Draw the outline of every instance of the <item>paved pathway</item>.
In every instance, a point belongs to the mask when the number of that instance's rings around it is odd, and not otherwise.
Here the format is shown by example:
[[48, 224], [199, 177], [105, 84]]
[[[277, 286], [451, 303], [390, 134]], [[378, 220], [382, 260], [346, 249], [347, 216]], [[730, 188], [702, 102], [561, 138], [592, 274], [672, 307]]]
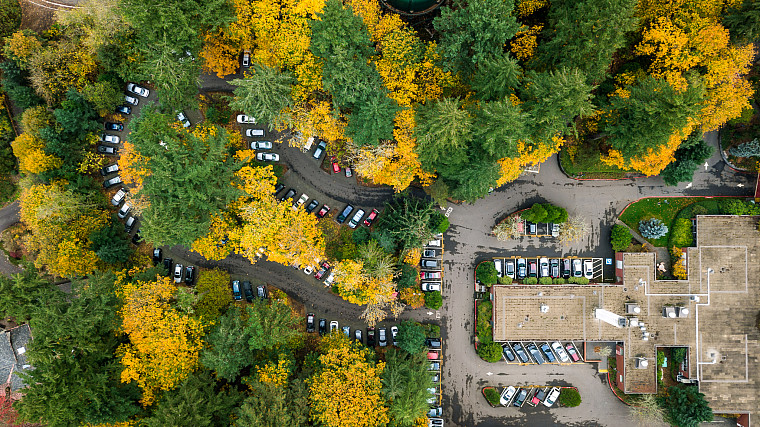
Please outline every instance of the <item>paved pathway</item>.
[[[20, 207], [19, 202], [15, 201], [2, 209], [0, 209], [0, 232], [20, 221], [19, 215]], [[4, 253], [0, 253], [0, 273], [6, 276], [22, 272], [21, 268], [9, 262], [6, 255]]]

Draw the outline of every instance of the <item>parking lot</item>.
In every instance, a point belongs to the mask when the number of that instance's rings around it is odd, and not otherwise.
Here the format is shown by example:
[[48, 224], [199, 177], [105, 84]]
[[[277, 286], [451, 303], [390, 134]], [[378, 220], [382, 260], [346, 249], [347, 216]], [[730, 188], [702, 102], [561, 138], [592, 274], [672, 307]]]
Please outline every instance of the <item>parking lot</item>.
[[502, 359], [508, 363], [519, 365], [544, 364], [545, 363], [554, 364], [569, 365], [579, 363], [584, 363], [583, 344], [569, 341], [561, 342], [521, 342], [511, 341], [502, 344]]
[[[536, 257], [513, 257], [493, 258], [498, 277], [509, 277], [515, 280], [522, 280], [529, 277], [540, 278], [544, 277], [568, 279], [572, 277], [586, 277], [591, 282], [599, 283], [614, 280], [614, 267], [611, 259], [570, 257], [562, 258]], [[605, 269], [605, 264], [609, 267]]]

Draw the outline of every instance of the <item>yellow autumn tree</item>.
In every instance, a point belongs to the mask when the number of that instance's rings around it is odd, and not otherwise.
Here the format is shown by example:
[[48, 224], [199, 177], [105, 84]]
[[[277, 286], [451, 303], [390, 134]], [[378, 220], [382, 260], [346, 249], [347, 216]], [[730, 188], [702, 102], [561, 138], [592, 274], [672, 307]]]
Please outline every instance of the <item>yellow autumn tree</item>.
[[46, 144], [43, 140], [28, 133], [21, 133], [11, 144], [15, 156], [18, 158], [20, 171], [24, 173], [38, 174], [53, 169], [58, 169], [62, 164], [61, 158], [46, 154], [44, 150]]
[[384, 368], [384, 362], [374, 363], [371, 351], [365, 347], [353, 344], [344, 334], [334, 333], [322, 340], [322, 353], [319, 357], [319, 367], [309, 381], [309, 385], [312, 419], [328, 427], [366, 427], [385, 426], [390, 421], [382, 392], [382, 384], [380, 376]]
[[366, 266], [362, 260], [344, 260], [337, 263], [333, 270], [335, 286], [339, 295], [348, 302], [359, 305], [367, 305], [361, 316], [371, 327], [388, 316], [385, 310], [389, 309], [396, 317], [403, 309], [403, 305], [397, 298], [396, 287], [392, 274], [375, 275], [368, 271]]
[[564, 141], [563, 137], [555, 136], [548, 141], [539, 141], [532, 143], [527, 143], [523, 141], [518, 141], [518, 156], [513, 158], [504, 158], [499, 160], [500, 170], [500, 177], [496, 185], [500, 186], [508, 182], [514, 181], [527, 166], [539, 164], [546, 160], [559, 150]]
[[129, 342], [121, 345], [118, 350], [118, 355], [124, 368], [121, 374], [121, 381], [125, 383], [135, 381], [143, 392], [142, 402], [146, 406], [152, 404], [160, 391], [171, 390], [199, 366], [198, 358], [203, 345], [204, 325], [200, 320], [178, 309], [173, 304], [177, 294], [177, 287], [170, 278], [157, 276], [154, 280], [146, 282], [140, 281], [122, 281], [120, 291], [124, 304], [120, 312], [122, 319], [122, 331], [129, 337]]

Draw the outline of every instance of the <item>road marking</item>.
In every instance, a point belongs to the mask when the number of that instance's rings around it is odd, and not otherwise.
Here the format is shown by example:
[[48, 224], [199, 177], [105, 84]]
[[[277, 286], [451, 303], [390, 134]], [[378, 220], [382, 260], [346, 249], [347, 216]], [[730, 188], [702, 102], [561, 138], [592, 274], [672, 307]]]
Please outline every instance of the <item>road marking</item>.
[[488, 372], [487, 371], [486, 375], [490, 376], [494, 374], [492, 372]]
[[436, 319], [440, 319], [441, 318], [440, 311], [436, 311]]
[[706, 161], [704, 165], [705, 169], [705, 171], [708, 169], [709, 165], [707, 161]]
[[741, 188], [742, 187], [744, 187], [744, 184], [743, 183], [740, 183], [736, 185]]
[[428, 311], [427, 314], [429, 315], [433, 315], [434, 313], [430, 311]]
[[446, 217], [448, 218], [450, 214], [453, 210], [453, 207], [449, 207], [446, 211], [445, 216]]
[[606, 369], [601, 369], [597, 372], [602, 373], [608, 373], [608, 370]]
[[684, 187], [687, 188], [691, 188], [692, 186], [692, 182], [690, 182]]

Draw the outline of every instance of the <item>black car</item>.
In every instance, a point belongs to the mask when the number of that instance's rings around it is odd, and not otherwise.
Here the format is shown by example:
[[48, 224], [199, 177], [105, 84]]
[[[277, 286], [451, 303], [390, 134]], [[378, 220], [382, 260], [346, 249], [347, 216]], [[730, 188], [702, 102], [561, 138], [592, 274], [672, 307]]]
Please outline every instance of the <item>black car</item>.
[[257, 288], [257, 293], [258, 297], [262, 300], [264, 300], [267, 296], [266, 288], [262, 285], [259, 285]]
[[311, 213], [319, 204], [319, 202], [315, 199], [313, 199], [305, 209], [307, 213]]
[[426, 344], [429, 348], [436, 349], [440, 349], [441, 347], [441, 343], [440, 339], [436, 338], [427, 338], [426, 340]]
[[533, 357], [536, 362], [540, 365], [544, 363], [546, 363], [545, 362], [541, 354], [538, 349], [534, 343], [527, 343], [526, 348], [530, 353]]
[[115, 147], [107, 146], [101, 144], [97, 146], [97, 152], [101, 154], [114, 155], [116, 154], [117, 150]]
[[242, 281], [243, 291], [247, 302], [251, 303], [252, 302], [254, 297], [252, 288], [251, 283], [250, 281]]
[[528, 393], [527, 389], [521, 388], [517, 394], [513, 402], [513, 406], [518, 407], [522, 406], [523, 403], [527, 397]]
[[368, 329], [367, 327], [367, 346], [372, 347], [374, 347], [376, 343], [375, 340], [375, 330], [373, 327], [369, 327]]
[[296, 193], [297, 192], [293, 189], [289, 189], [287, 192], [280, 200], [281, 201], [288, 199], [292, 199], [292, 198]]
[[314, 321], [314, 315], [313, 313], [309, 313], [308, 315], [307, 313], [307, 320], [306, 331], [310, 333], [314, 332], [315, 328]]
[[284, 189], [286, 187], [282, 184], [278, 183], [275, 187], [274, 192], [275, 195]]
[[153, 263], [156, 265], [162, 261], [162, 249], [160, 248], [155, 248], [153, 252]]
[[131, 114], [132, 109], [128, 106], [120, 106], [116, 107], [116, 112], [119, 113], [128, 115]]
[[141, 235], [140, 234], [141, 230], [139, 228], [132, 237], [131, 240], [133, 244], [138, 245], [141, 243], [142, 239]]
[[338, 215], [337, 219], [336, 219], [338, 223], [343, 224], [351, 213], [353, 211], [354, 207], [351, 205], [347, 205], [347, 207]]
[[186, 266], [185, 271], [185, 283], [188, 285], [192, 285], [194, 280], [194, 275], [195, 267], [193, 266]]
[[535, 394], [534, 398], [541, 402], [543, 402], [545, 399], [547, 394], [545, 390], [541, 389]]
[[171, 258], [166, 258], [163, 260], [163, 264], [167, 271], [171, 271], [173, 264], [173, 259]]
[[114, 173], [119, 171], [118, 164], [114, 164], [116, 163], [106, 166], [101, 169], [101, 175], [104, 176]]
[[123, 131], [124, 127], [122, 123], [114, 122], [106, 122], [105, 121], [104, 126], [106, 130], [117, 131]]
[[548, 362], [549, 363], [554, 363], [556, 360], [548, 344], [547, 343], [543, 343], [540, 347], [541, 351], [545, 355]]
[[502, 352], [504, 356], [508, 362], [512, 362], [516, 359], [514, 354], [509, 345], [505, 343], [505, 344], [502, 345], [503, 350]]
[[524, 349], [520, 343], [514, 343], [513, 348], [518, 357], [522, 363], [529, 363], [530, 360]]
[[571, 276], [572, 272], [571, 267], [571, 263], [570, 259], [566, 259], [562, 260], [562, 277], [566, 279], [567, 279]]
[[319, 320], [318, 326], [319, 330], [319, 335], [323, 336], [324, 335], [326, 334], [327, 330], [327, 320], [323, 318]]

